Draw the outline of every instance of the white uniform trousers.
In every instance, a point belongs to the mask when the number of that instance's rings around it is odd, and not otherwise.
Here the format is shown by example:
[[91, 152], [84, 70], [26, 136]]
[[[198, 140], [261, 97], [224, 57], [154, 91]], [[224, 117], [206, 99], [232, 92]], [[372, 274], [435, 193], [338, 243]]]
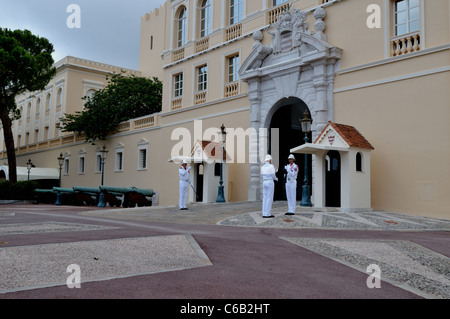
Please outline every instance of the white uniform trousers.
[[296, 205], [296, 194], [297, 182], [296, 180], [294, 181], [287, 181], [286, 184], [286, 193], [288, 204], [288, 212], [291, 213], [295, 213]]
[[274, 184], [273, 180], [264, 180], [263, 183], [263, 195], [262, 210], [263, 216], [270, 216], [271, 214], [272, 205], [273, 201], [274, 193]]
[[181, 180], [179, 182], [179, 208], [186, 208], [186, 204], [188, 192], [189, 183], [187, 181]]

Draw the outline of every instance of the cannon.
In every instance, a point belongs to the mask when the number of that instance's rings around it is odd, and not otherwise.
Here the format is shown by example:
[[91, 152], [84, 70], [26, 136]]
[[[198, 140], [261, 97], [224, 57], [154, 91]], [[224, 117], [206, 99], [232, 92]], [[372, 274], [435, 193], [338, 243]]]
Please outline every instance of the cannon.
[[[89, 195], [91, 199], [90, 202], [85, 196], [84, 198], [84, 202], [85, 200], [86, 204], [95, 206], [98, 202], [99, 198], [99, 196], [102, 191], [100, 188], [82, 187], [78, 186], [74, 186], [73, 189], [79, 192], [81, 196], [82, 195], [87, 196]], [[124, 195], [122, 193], [112, 192], [104, 192], [104, 199], [105, 203], [109, 203], [109, 206], [112, 207], [117, 206], [115, 207], [120, 207], [122, 203], [123, 202], [116, 197]], [[95, 200], [91, 197], [91, 196], [95, 196]]]
[[152, 200], [147, 197], [151, 197], [155, 194], [153, 190], [149, 189], [142, 189], [134, 187], [118, 187], [104, 186], [100, 186], [100, 190], [106, 193], [120, 193], [124, 196], [122, 204], [123, 207], [133, 207], [137, 206], [141, 207], [146, 206], [152, 206]]
[[76, 205], [80, 205], [95, 206], [98, 200], [98, 195], [101, 191], [97, 188], [82, 187], [74, 186], [73, 186], [73, 190], [77, 192], [77, 194], [74, 201]]
[[35, 189], [34, 192], [34, 198], [33, 203], [37, 204], [38, 203], [47, 203], [45, 204], [55, 203], [56, 197], [57, 192], [52, 189]]
[[73, 189], [57, 187], [53, 187], [53, 191], [56, 192], [56, 200], [55, 205], [63, 205], [61, 204], [72, 205], [74, 202], [76, 193]]

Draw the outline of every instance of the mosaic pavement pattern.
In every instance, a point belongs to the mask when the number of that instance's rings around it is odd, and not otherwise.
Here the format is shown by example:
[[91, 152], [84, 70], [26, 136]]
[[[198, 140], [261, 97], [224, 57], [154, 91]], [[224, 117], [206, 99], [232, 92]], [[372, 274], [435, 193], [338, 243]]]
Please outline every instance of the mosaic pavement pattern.
[[74, 264], [79, 266], [81, 287], [84, 282], [104, 280], [147, 274], [213, 265], [191, 235], [174, 235], [172, 236], [163, 236], [92, 241], [37, 245], [5, 248], [0, 250], [0, 293], [71, 284], [76, 284], [72, 267], [68, 272], [68, 267]]
[[378, 265], [381, 273], [381, 289], [383, 285], [383, 280], [406, 290], [410, 291], [426, 298], [450, 299], [450, 259], [415, 243], [408, 241], [364, 240], [336, 239], [298, 238], [282, 237], [287, 241], [366, 273], [370, 276], [374, 271], [367, 271], [368, 265]]
[[396, 230], [441, 231], [450, 231], [450, 220], [446, 220], [387, 212], [357, 212], [353, 213], [335, 212], [325, 212], [303, 211], [298, 212], [294, 215], [288, 216], [285, 215], [286, 207], [277, 207], [272, 210], [272, 214], [276, 217], [270, 219], [262, 218], [262, 211], [251, 212], [227, 218], [217, 223], [218, 225], [241, 226], [271, 227], [282, 228], [314, 228], [335, 229], [380, 230], [389, 231]]
[[106, 230], [113, 229], [117, 229], [117, 227], [102, 226], [96, 225], [78, 224], [74, 223], [54, 222], [38, 222], [34, 223], [24, 223], [2, 224], [0, 226], [0, 235], [24, 234], [41, 233], [56, 232], [79, 231]]

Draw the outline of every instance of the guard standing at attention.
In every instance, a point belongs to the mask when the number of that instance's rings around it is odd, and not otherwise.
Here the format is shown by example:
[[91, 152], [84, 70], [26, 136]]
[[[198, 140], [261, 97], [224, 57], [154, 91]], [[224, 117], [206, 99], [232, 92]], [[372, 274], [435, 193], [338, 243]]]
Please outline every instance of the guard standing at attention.
[[278, 181], [278, 180], [275, 174], [276, 172], [274, 167], [272, 164], [272, 159], [271, 155], [266, 155], [265, 160], [265, 164], [261, 168], [261, 174], [263, 178], [263, 193], [262, 210], [263, 218], [272, 218], [274, 217], [271, 213], [272, 206], [274, 194], [274, 181]]
[[183, 160], [179, 169], [179, 209], [182, 210], [188, 210], [188, 208], [186, 208], [186, 203], [188, 192], [188, 188], [190, 184], [190, 172], [191, 168], [190, 165], [187, 169], [187, 164], [186, 160]]
[[288, 158], [289, 164], [284, 167], [287, 173], [286, 178], [286, 193], [288, 204], [288, 211], [285, 215], [295, 215], [296, 199], [297, 179], [298, 171], [298, 167], [295, 163], [295, 158], [293, 154], [290, 154]]

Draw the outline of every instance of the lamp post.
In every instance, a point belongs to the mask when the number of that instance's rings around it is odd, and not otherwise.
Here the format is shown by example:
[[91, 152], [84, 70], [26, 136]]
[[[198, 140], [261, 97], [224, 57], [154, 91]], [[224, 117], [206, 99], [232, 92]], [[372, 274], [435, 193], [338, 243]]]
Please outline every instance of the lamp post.
[[33, 162], [32, 164], [31, 160], [30, 158], [26, 164], [28, 173], [28, 182], [30, 179], [30, 172], [33, 165]]
[[[58, 158], [57, 158], [59, 166], [59, 183], [58, 187], [61, 187], [61, 179], [62, 167], [64, 163], [64, 159], [65, 159], [62, 153], [61, 152]], [[57, 195], [55, 205], [61, 205], [60, 194], [60, 192], [57, 192]]]
[[[302, 199], [300, 205], [300, 206], [305, 207], [311, 207], [312, 205], [310, 197], [310, 191], [308, 183], [308, 174], [307, 159], [307, 155], [305, 152], [304, 174], [304, 184], [302, 187]], [[312, 119], [309, 118], [309, 113], [306, 109], [303, 115], [303, 117], [300, 121], [302, 129], [302, 130], [305, 134], [304, 140], [306, 144], [308, 141], [308, 135], [311, 131], [311, 127]]]
[[218, 132], [220, 140], [221, 146], [221, 154], [220, 173], [220, 177], [218, 189], [218, 193], [217, 197], [216, 202], [225, 202], [224, 194], [223, 177], [223, 152], [224, 146], [223, 146], [226, 140], [226, 133], [224, 124], [222, 124], [220, 133]]
[[[105, 144], [101, 150], [100, 149], [101, 157], [101, 186], [103, 186], [104, 180], [104, 166], [105, 160], [107, 156], [108, 150], [107, 152], [106, 147]], [[99, 196], [99, 202], [97, 207], [105, 207], [104, 196], [103, 190], [101, 190]]]

